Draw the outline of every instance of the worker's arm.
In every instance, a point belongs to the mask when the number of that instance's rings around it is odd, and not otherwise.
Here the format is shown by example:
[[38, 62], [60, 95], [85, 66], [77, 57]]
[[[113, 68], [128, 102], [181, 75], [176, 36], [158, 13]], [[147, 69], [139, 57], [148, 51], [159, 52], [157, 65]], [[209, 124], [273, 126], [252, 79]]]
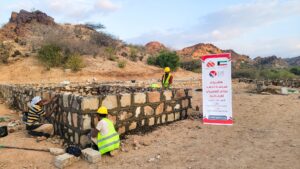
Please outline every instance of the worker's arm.
[[169, 81], [170, 86], [173, 82], [173, 76], [171, 74]]
[[99, 131], [97, 129], [93, 128], [92, 128], [90, 133], [92, 138], [98, 137], [97, 136]]

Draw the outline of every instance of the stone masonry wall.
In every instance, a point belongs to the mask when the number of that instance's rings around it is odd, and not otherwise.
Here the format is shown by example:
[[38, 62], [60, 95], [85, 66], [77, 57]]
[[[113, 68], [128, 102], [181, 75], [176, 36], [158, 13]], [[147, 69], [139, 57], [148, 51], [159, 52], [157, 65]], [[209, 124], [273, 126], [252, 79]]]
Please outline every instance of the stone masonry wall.
[[[48, 99], [58, 94], [58, 99], [56, 103], [52, 103], [45, 109], [48, 109], [57, 104], [58, 106], [51, 118], [51, 123], [53, 123], [55, 130], [55, 134], [59, 135], [68, 142], [77, 144], [84, 148], [89, 142], [87, 136], [91, 128], [98, 124], [95, 117], [97, 109], [102, 105], [106, 106], [109, 110], [109, 118], [113, 121], [118, 132], [122, 135], [138, 132], [143, 132], [153, 128], [159, 125], [165, 124], [186, 118], [188, 110], [191, 106], [192, 91], [188, 89], [177, 89], [162, 91], [158, 91], [145, 88], [122, 88], [106, 86], [89, 87], [90, 90], [85, 89], [88, 87], [79, 87], [75, 90], [70, 88], [69, 92], [55, 88], [31, 88], [27, 86], [0, 85], [0, 95], [9, 101], [10, 105], [22, 111], [27, 111], [27, 103], [35, 96], [40, 96], [44, 99]], [[87, 91], [91, 94], [85, 95]]]

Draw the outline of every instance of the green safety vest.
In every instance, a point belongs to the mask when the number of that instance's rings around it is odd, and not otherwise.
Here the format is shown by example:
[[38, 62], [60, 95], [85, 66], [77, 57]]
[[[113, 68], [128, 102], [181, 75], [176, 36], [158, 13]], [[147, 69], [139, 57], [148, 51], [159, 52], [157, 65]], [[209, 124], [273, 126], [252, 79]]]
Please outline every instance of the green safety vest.
[[169, 73], [167, 78], [165, 78], [165, 73], [163, 76], [163, 85], [165, 88], [169, 88], [169, 80], [171, 76], [171, 74]]
[[111, 151], [119, 148], [120, 146], [120, 142], [119, 135], [116, 131], [113, 124], [109, 119], [105, 118], [101, 119], [104, 120], [108, 125], [109, 133], [105, 135], [101, 135], [101, 134], [99, 131], [97, 138], [97, 142], [99, 151], [101, 154], [101, 155]]

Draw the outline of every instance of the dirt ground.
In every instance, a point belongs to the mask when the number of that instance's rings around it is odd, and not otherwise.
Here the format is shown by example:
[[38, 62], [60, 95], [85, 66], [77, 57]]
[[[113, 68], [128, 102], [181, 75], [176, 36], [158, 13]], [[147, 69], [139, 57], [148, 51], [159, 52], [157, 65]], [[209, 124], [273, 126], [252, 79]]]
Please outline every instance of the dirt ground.
[[[128, 168], [133, 169], [144, 168], [155, 169], [153, 168], [204, 169], [226, 169], [231, 168], [238, 169], [242, 168], [273, 169], [297, 169], [300, 165], [300, 102], [299, 95], [265, 95], [251, 94], [245, 91], [250, 87], [245, 84], [234, 84], [233, 99], [234, 126], [221, 126], [203, 125], [200, 119], [189, 119], [176, 122], [166, 126], [162, 126], [150, 133], [143, 135], [132, 135], [123, 140], [124, 146], [123, 150], [115, 157], [104, 156], [99, 164], [90, 164], [82, 160], [75, 163], [66, 169], [78, 169], [82, 168], [93, 169], [99, 168], [104, 169], [119, 169]], [[54, 160], [54, 156], [50, 155], [49, 153], [7, 149], [0, 149], [0, 168], [6, 169], [25, 168], [55, 168], [53, 164]], [[41, 148], [57, 147], [57, 145], [44, 141], [37, 144], [33, 138], [29, 138], [24, 131], [19, 131], [0, 139], [0, 144]], [[17, 117], [16, 113], [8, 109], [5, 105], [0, 104], [0, 116], [9, 115], [13, 117]], [[141, 146], [132, 146], [138, 142]], [[199, 98], [193, 101], [199, 101]], [[202, 92], [198, 92], [200, 96]]]

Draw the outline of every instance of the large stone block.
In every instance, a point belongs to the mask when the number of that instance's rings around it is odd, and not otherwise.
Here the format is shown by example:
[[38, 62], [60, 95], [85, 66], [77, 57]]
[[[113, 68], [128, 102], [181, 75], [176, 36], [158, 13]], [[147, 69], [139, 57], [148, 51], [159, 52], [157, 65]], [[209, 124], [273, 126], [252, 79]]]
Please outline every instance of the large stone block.
[[165, 97], [165, 98], [167, 101], [172, 99], [172, 92], [170, 91], [164, 91], [164, 93], [163, 93]]
[[67, 153], [60, 155], [55, 157], [54, 164], [57, 168], [62, 169], [68, 166], [72, 165], [72, 164], [80, 159], [79, 157], [76, 157]]
[[81, 135], [80, 140], [80, 142], [81, 146], [85, 147], [87, 145], [92, 141], [85, 135]]
[[180, 108], [180, 104], [176, 104], [174, 108], [175, 110], [179, 110]]
[[141, 111], [141, 107], [137, 107], [135, 113], [135, 117], [138, 117], [140, 115]]
[[91, 117], [88, 115], [83, 115], [82, 118], [82, 130], [84, 130], [91, 129]]
[[149, 126], [151, 126], [155, 124], [155, 118], [153, 117], [149, 119]]
[[175, 99], [183, 98], [187, 96], [186, 95], [184, 89], [180, 89], [176, 91], [175, 95]]
[[96, 97], [84, 97], [81, 103], [81, 108], [83, 111], [96, 110], [99, 108], [99, 99]]
[[146, 94], [144, 93], [135, 93], [134, 96], [134, 103], [141, 104], [145, 103], [146, 101]]
[[164, 123], [165, 123], [166, 119], [166, 115], [164, 113], [161, 118], [162, 118], [161, 122]]
[[173, 110], [172, 107], [173, 106], [167, 106], [166, 110], [167, 112], [171, 112]]
[[149, 116], [154, 115], [154, 109], [153, 108], [149, 106], [145, 106], [144, 108], [144, 112], [146, 116]]
[[117, 119], [117, 117], [109, 114], [108, 116], [108, 120], [109, 118], [113, 123], [115, 126]]
[[76, 113], [72, 113], [72, 117], [74, 126], [76, 129], [78, 126], [78, 114]]
[[175, 120], [179, 120], [180, 118], [180, 112], [176, 112], [175, 115]]
[[189, 99], [184, 99], [186, 100], [182, 100], [182, 108], [188, 108], [189, 106]]
[[169, 113], [167, 117], [168, 121], [169, 122], [175, 121], [174, 120], [174, 114], [172, 112], [170, 115]]
[[129, 94], [122, 94], [121, 97], [120, 101], [121, 103], [121, 107], [126, 107], [131, 105], [131, 95]]
[[63, 94], [63, 106], [65, 107], [69, 107], [69, 94]]
[[137, 123], [136, 122], [132, 122], [129, 127], [129, 130], [133, 130], [136, 129], [137, 125]]
[[151, 92], [147, 93], [148, 95], [149, 102], [152, 103], [159, 102], [160, 100], [160, 93], [155, 91], [156, 92]]
[[82, 158], [90, 163], [96, 163], [100, 161], [101, 161], [101, 155], [99, 151], [94, 150], [91, 148], [87, 148], [83, 150], [82, 151], [81, 158], [82, 156]]
[[126, 129], [125, 130], [125, 126], [123, 126], [118, 129], [118, 133], [121, 134], [125, 133]]
[[60, 148], [49, 148], [49, 150], [52, 155], [57, 155], [55, 156], [60, 155], [61, 155], [65, 153], [65, 150]]
[[117, 101], [117, 97], [114, 95], [109, 95], [107, 96], [106, 96], [102, 103], [102, 107], [103, 106], [107, 107], [107, 109], [111, 109], [119, 107], [118, 106]]
[[125, 120], [131, 117], [132, 117], [132, 113], [125, 111], [121, 111], [119, 114], [119, 120]]
[[163, 113], [164, 109], [164, 103], [163, 103], [159, 104], [159, 105], [156, 109], [156, 115], [158, 115], [162, 113]]

